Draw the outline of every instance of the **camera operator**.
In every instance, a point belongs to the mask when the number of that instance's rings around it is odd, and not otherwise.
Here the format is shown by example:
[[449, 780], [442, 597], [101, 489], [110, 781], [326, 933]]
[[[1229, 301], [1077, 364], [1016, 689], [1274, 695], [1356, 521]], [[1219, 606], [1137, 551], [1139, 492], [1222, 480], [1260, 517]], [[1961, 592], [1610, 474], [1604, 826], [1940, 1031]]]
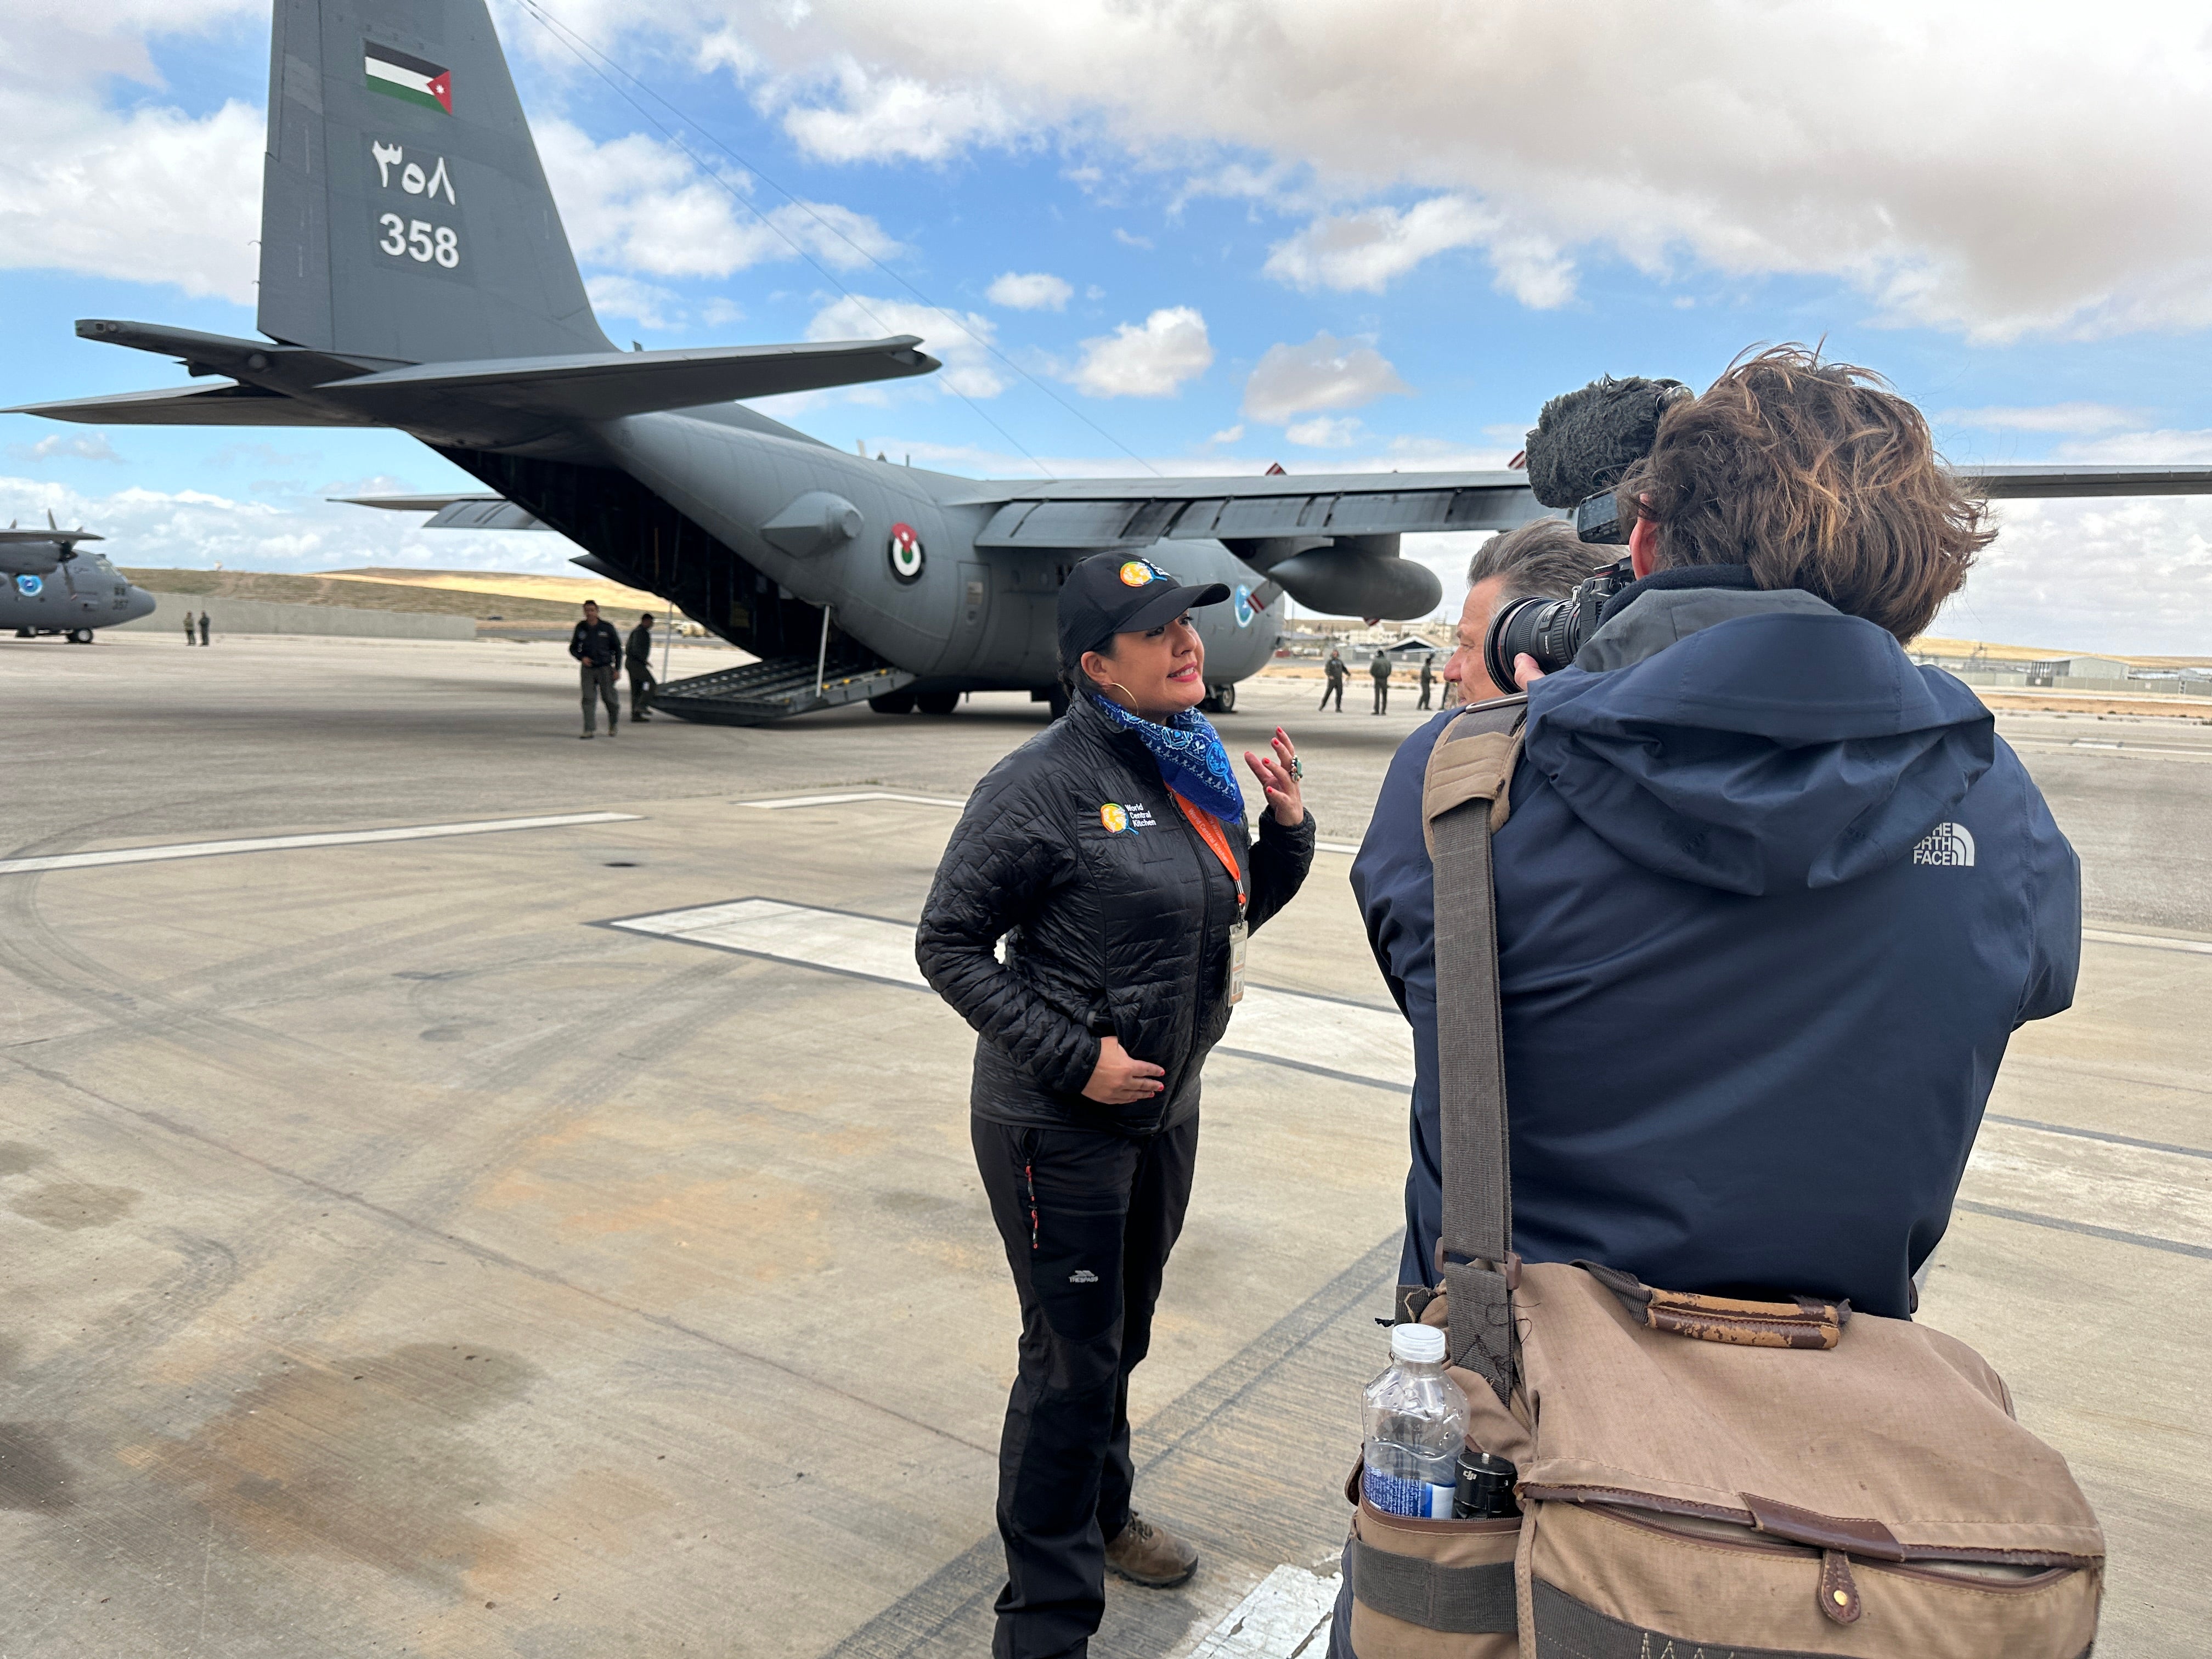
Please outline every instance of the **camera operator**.
[[[1458, 687], [1458, 703], [1417, 730], [1396, 751], [1378, 799], [1374, 824], [1351, 873], [1354, 892], [1366, 916], [1377, 959], [1416, 1031], [1416, 1074], [1411, 1105], [1412, 1170], [1406, 1187], [1407, 1244], [1401, 1271], [1401, 1285], [1415, 1288], [1430, 1283], [1441, 1206], [1440, 1136], [1431, 869], [1420, 826], [1420, 801], [1428, 755], [1445, 724], [1464, 707], [1510, 694], [1493, 684], [1485, 671], [1484, 642], [1493, 617], [1502, 607], [1522, 599], [1564, 599], [1598, 568], [1618, 559], [1622, 549], [1583, 543], [1568, 523], [1547, 517], [1492, 536], [1477, 550], [1468, 568], [1468, 590], [1456, 630], [1457, 646], [1442, 672], [1446, 683]], [[1401, 834], [1377, 836], [1387, 817], [1395, 830], [1412, 823], [1411, 842]]]
[[[1493, 838], [1504, 1049], [1510, 1094], [1515, 1249], [1528, 1261], [1595, 1261], [1678, 1291], [1843, 1297], [1868, 1313], [1904, 1318], [1914, 1306], [1912, 1276], [1946, 1231], [1957, 1185], [2012, 1030], [2070, 1005], [2080, 947], [2079, 863], [2025, 769], [1965, 685], [1904, 655], [1994, 532], [1934, 453], [1924, 420], [1870, 373], [1784, 346], [1741, 360], [1701, 396], [1667, 405], [1649, 453], [1619, 480], [1637, 580], [1612, 596], [1571, 665], [1542, 676], [1519, 657], [1530, 707], [1508, 819]], [[1377, 958], [1414, 1028], [1423, 1076], [1435, 1077], [1433, 906], [1419, 807], [1420, 768], [1400, 756], [1353, 873]], [[1433, 1285], [1437, 1170], [1415, 1159], [1407, 1273]]]

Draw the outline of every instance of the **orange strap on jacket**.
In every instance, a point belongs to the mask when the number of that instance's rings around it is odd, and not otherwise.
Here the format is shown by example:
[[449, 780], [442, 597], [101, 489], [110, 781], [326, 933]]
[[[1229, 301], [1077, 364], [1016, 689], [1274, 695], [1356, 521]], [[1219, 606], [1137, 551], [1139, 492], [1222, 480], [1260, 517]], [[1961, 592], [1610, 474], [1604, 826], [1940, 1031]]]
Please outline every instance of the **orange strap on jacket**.
[[1237, 890], [1240, 911], [1246, 901], [1243, 876], [1220, 820], [1171, 788], [1170, 793], [1179, 807], [1227, 870]]

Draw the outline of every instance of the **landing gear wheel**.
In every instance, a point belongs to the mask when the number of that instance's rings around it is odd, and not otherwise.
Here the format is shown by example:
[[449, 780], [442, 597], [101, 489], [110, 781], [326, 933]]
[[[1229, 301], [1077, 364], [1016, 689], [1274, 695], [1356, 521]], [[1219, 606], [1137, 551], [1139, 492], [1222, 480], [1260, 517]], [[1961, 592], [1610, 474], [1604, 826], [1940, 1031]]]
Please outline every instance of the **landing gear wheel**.
[[1204, 712], [1216, 714], [1228, 714], [1234, 712], [1237, 698], [1236, 686], [1231, 683], [1213, 687], [1200, 706]]
[[95, 638], [93, 630], [86, 629], [70, 630], [67, 635], [68, 643], [87, 645], [93, 643]]
[[915, 699], [913, 694], [906, 692], [892, 692], [870, 697], [867, 702], [872, 711], [889, 715], [902, 715], [912, 713], [915, 706]]
[[954, 690], [918, 694], [914, 699], [915, 705], [923, 714], [935, 716], [946, 716], [955, 713], [961, 694]]

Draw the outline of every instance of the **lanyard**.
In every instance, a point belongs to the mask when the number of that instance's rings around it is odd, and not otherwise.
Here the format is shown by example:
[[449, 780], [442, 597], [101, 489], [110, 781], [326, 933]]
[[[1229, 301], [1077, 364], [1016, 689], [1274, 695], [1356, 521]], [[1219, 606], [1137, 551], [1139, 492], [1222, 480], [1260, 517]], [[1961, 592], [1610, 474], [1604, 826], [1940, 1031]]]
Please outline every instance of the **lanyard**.
[[1178, 792], [1170, 789], [1170, 793], [1179, 807], [1226, 869], [1237, 890], [1240, 915], [1245, 905], [1246, 898], [1243, 878], [1221, 822], [1212, 814], [1195, 805]]

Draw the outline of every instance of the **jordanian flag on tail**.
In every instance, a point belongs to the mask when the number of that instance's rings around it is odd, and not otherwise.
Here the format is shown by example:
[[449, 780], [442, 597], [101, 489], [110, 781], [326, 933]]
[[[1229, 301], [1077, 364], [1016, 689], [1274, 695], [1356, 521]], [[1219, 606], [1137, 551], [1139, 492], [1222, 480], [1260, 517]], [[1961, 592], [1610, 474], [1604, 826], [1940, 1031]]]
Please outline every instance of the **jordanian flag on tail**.
[[452, 113], [451, 76], [449, 70], [378, 43], [364, 41], [366, 80], [368, 88], [425, 106]]

